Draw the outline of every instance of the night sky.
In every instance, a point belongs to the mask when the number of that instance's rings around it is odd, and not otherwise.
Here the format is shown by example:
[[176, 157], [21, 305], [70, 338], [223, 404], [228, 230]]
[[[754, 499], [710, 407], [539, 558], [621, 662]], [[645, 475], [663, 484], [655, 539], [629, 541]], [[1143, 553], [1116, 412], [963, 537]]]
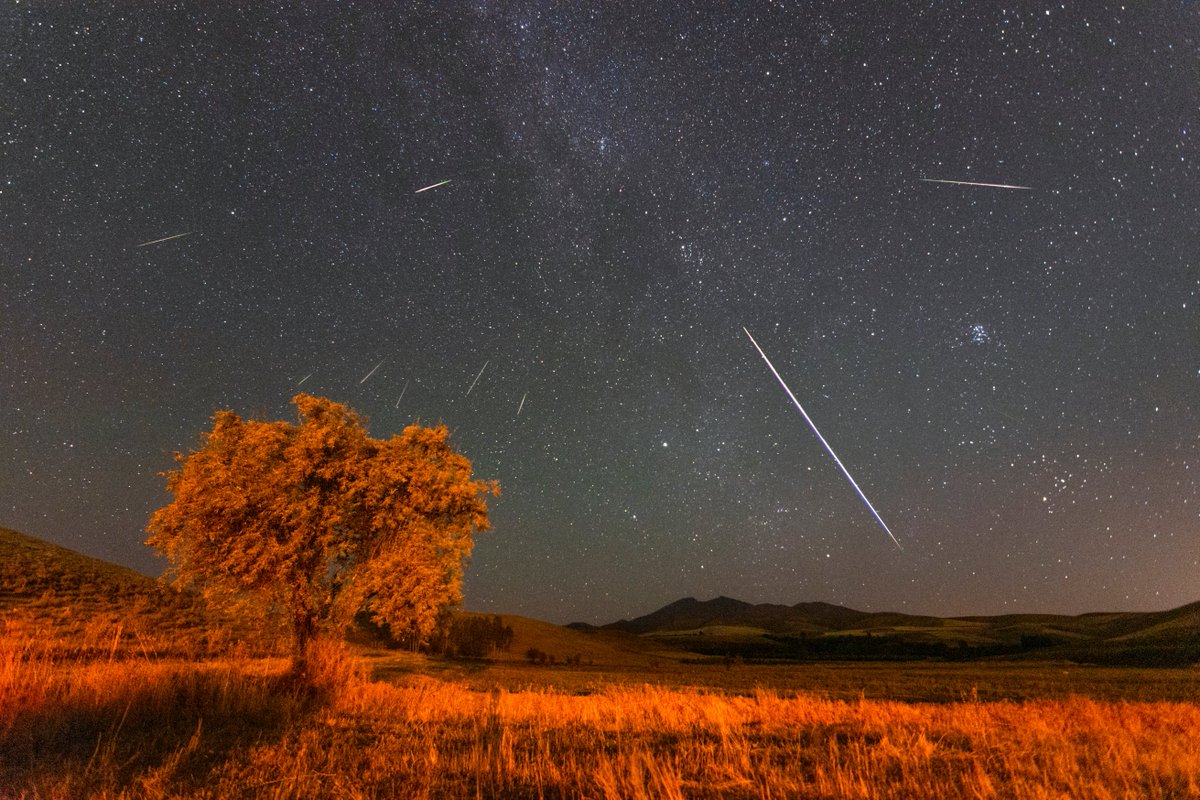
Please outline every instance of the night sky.
[[[940, 614], [1166, 609], [1200, 597], [1200, 3], [891, 3], [76, 3], [9, 0], [0, 16], [0, 524], [157, 575], [165, 565], [143, 542], [149, 513], [169, 500], [162, 477], [174, 451], [195, 449], [215, 410], [291, 420], [297, 390], [345, 401], [367, 417], [372, 435], [387, 438], [415, 420], [447, 423], [478, 474], [503, 485], [467, 572], [467, 608], [600, 623], [645, 613], [685, 595], [788, 604], [819, 599], [861, 609]], [[755, 351], [742, 326], [752, 333], [904, 548], [889, 539]], [[1030, 189], [936, 183], [925, 179], [1007, 184]]]

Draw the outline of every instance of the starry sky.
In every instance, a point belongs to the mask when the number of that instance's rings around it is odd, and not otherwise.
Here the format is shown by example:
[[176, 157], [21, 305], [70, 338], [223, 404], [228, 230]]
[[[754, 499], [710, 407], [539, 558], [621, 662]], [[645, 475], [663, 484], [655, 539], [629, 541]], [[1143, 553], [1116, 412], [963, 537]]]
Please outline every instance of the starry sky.
[[[174, 451], [195, 449], [215, 410], [291, 420], [290, 398], [300, 389], [351, 404], [383, 438], [416, 421], [447, 424], [478, 474], [503, 485], [467, 571], [467, 608], [600, 623], [645, 613], [685, 595], [783, 603], [822, 600], [862, 609], [939, 614], [1166, 609], [1200, 597], [1200, 4], [921, 3], [187, 2], [89, 4], [8, 0], [0, 15], [0, 524], [156, 575], [166, 564], [143, 544], [149, 513], [169, 500], [162, 477]], [[742, 326], [753, 334], [900, 543], [888, 538], [755, 351]], [[1009, 190], [932, 180], [1009, 184]]]

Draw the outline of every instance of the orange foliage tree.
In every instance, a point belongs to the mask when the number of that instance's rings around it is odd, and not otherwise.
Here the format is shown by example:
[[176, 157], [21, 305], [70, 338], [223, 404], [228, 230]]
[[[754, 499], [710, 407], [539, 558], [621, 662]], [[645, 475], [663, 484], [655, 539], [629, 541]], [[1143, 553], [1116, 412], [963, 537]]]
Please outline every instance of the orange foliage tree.
[[299, 393], [293, 400], [298, 412], [298, 424], [244, 420], [230, 410], [216, 413], [212, 431], [202, 435], [200, 450], [175, 456], [180, 468], [163, 474], [174, 500], [151, 515], [148, 543], [168, 556], [175, 584], [198, 588], [210, 597], [233, 596], [256, 599], [282, 612], [294, 627], [297, 671], [303, 671], [309, 644], [319, 632], [342, 627], [361, 611], [398, 634], [425, 639], [434, 631], [441, 612], [460, 601], [463, 564], [473, 545], [473, 533], [489, 528], [485, 496], [500, 493], [496, 482], [471, 479], [471, 462], [449, 446], [447, 428], [410, 426], [387, 441], [371, 438], [352, 409], [326, 399]]

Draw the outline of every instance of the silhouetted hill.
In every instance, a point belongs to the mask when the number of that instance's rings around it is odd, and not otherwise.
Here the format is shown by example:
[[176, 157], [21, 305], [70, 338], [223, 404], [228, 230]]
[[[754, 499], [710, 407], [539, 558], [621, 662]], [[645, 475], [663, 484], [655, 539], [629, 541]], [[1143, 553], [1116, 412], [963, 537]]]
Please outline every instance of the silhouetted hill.
[[794, 605], [752, 604], [722, 596], [706, 602], [687, 597], [641, 617], [617, 622], [601, 627], [668, 641], [678, 647], [706, 654], [789, 660], [857, 658], [871, 659], [938, 658], [1060, 658], [1094, 663], [1179, 665], [1200, 662], [1200, 602], [1161, 612], [1098, 612], [1079, 615], [1013, 614], [994, 616], [937, 617], [889, 612], [865, 612], [821, 602], [807, 602]]
[[685, 630], [711, 625], [743, 625], [753, 621], [757, 623], [768, 623], [785, 617], [787, 610], [786, 606], [754, 605], [727, 597], [721, 596], [709, 601], [700, 601], [690, 597], [679, 600], [636, 620], [619, 622], [602, 627], [638, 634], [660, 631]]
[[825, 603], [802, 603], [792, 607], [773, 604], [753, 604], [723, 596], [702, 602], [691, 597], [681, 599], [641, 617], [613, 623], [600, 627], [638, 634], [682, 632], [717, 626], [751, 628], [777, 633], [827, 630], [854, 624], [868, 615], [863, 612]]

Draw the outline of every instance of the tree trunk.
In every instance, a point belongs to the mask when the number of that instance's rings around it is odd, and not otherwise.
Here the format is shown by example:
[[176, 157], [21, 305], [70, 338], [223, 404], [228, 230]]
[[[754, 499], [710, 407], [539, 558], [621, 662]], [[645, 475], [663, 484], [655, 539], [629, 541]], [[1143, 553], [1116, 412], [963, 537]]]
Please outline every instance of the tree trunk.
[[292, 676], [300, 683], [308, 682], [309, 674], [309, 648], [317, 632], [317, 621], [315, 616], [306, 610], [298, 610], [294, 616], [295, 642], [296, 648], [291, 669]]

